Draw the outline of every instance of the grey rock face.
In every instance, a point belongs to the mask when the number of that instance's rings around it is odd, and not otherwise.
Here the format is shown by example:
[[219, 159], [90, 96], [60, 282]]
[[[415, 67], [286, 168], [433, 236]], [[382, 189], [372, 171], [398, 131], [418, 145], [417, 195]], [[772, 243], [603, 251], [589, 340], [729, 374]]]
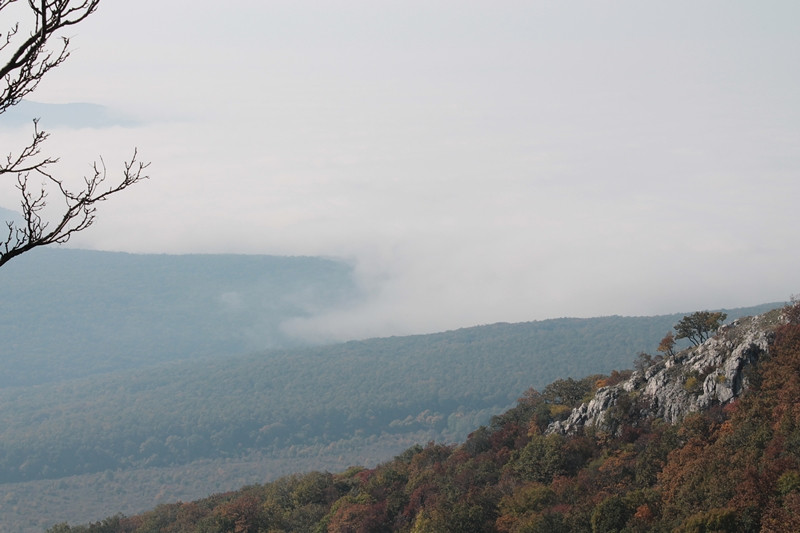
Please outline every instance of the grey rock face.
[[609, 415], [612, 408], [619, 405], [622, 398], [634, 402], [642, 417], [660, 418], [675, 424], [688, 414], [706, 409], [714, 405], [725, 404], [739, 396], [747, 386], [746, 369], [766, 353], [773, 336], [772, 329], [780, 314], [773, 312], [760, 316], [743, 318], [721, 328], [716, 335], [699, 346], [690, 348], [657, 363], [642, 371], [635, 371], [629, 379], [616, 385], [599, 389], [592, 400], [575, 409], [566, 420], [555, 422], [548, 427], [547, 433], [573, 434], [586, 427], [592, 427], [601, 432], [614, 432], [614, 424]]

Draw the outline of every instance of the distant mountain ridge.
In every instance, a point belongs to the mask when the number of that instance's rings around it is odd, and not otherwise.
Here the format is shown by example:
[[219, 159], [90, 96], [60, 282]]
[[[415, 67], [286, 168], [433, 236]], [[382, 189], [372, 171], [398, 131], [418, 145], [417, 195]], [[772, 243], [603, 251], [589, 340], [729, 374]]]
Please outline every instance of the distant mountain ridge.
[[307, 344], [301, 339], [288, 336], [281, 328], [282, 322], [350, 303], [360, 297], [349, 264], [327, 258], [232, 255], [168, 255], [134, 254], [55, 248], [46, 248], [26, 253], [0, 269], [0, 328], [4, 365], [0, 374], [0, 387], [51, 382], [161, 363], [171, 360], [235, 354]]
[[115, 126], [128, 127], [133, 127], [139, 124], [136, 120], [125, 117], [106, 106], [90, 103], [63, 103], [55, 104], [23, 100], [3, 114], [0, 123], [0, 127], [16, 127], [24, 125], [31, 125], [34, 119], [40, 119], [39, 125], [41, 129], [62, 128], [78, 129], [83, 128], [106, 128]]
[[[0, 269], [0, 328], [4, 365], [0, 373], [0, 387], [51, 383], [185, 359], [243, 354], [268, 349], [294, 348], [315, 343], [285, 333], [282, 323], [356, 304], [362, 297], [349, 263], [321, 257], [286, 257], [255, 255], [201, 255], [133, 254], [47, 247], [25, 254]], [[607, 337], [621, 317], [590, 319], [554, 319], [528, 324], [495, 324], [478, 329], [464, 328], [457, 333], [405, 337], [400, 346], [447, 337], [495, 351], [499, 346], [529, 343], [529, 349], [538, 350], [544, 341], [568, 351], [588, 327], [597, 331], [594, 347], [598, 354], [619, 353], [629, 358], [638, 351], [651, 349], [651, 338], [662, 335], [673, 326], [676, 315], [630, 319], [622, 340]], [[583, 353], [587, 345], [579, 343], [573, 351]], [[394, 342], [375, 339], [376, 345]], [[748, 308], [747, 313], [757, 312], [758, 308]], [[601, 359], [616, 356], [598, 355]]]

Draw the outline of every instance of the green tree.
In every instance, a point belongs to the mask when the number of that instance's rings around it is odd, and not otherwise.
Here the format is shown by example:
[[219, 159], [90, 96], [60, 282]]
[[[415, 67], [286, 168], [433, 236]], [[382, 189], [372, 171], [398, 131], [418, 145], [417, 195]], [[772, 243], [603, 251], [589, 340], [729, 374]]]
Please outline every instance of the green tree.
[[708, 339], [722, 324], [727, 317], [726, 313], [720, 312], [700, 311], [683, 317], [674, 327], [677, 334], [674, 339], [687, 338], [696, 346]]
[[546, 386], [542, 394], [543, 398], [549, 403], [559, 405], [565, 405], [572, 408], [579, 406], [582, 402], [584, 397], [593, 390], [592, 379], [590, 378], [579, 380], [575, 380], [571, 378], [559, 379]]
[[550, 483], [555, 476], [564, 474], [566, 465], [566, 455], [565, 438], [557, 434], [548, 435], [534, 435], [524, 447], [512, 453], [511, 460], [507, 463], [506, 468], [515, 474], [520, 479], [527, 482]]
[[594, 509], [591, 516], [591, 521], [592, 533], [608, 533], [621, 531], [624, 527], [635, 511], [625, 497], [620, 495], [616, 495], [608, 498], [597, 505]]

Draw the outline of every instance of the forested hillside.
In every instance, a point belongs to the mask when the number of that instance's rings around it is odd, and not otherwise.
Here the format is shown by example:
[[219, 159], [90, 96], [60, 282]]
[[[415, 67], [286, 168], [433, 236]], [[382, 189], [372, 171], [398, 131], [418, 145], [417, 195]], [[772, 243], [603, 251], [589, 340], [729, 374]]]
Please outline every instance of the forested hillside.
[[[616, 404], [611, 432], [597, 427], [566, 435], [551, 431], [553, 421], [561, 420], [585, 400], [627, 378], [630, 372], [575, 380], [559, 380], [538, 391], [530, 388], [511, 410], [497, 416], [458, 445], [435, 443], [413, 446], [395, 458], [374, 468], [355, 467], [335, 474], [320, 472], [297, 475], [192, 502], [165, 505], [133, 517], [115, 516], [88, 526], [57, 525], [49, 533], [226, 532], [379, 532], [594, 532], [794, 532], [800, 530], [800, 414], [796, 400], [800, 393], [800, 304], [795, 303], [783, 313], [757, 322], [768, 328], [769, 348], [748, 364], [745, 393], [735, 399], [686, 416], [676, 424], [642, 415], [641, 404], [647, 397], [626, 385], [627, 400]], [[680, 363], [692, 359], [693, 348], [663, 361], [673, 378], [691, 390], [692, 369]], [[737, 353], [737, 344], [750, 341], [733, 327], [719, 345]]]
[[60, 249], [35, 249], [0, 269], [0, 334], [3, 360], [0, 387], [14, 387], [62, 381], [132, 368], [140, 368], [172, 360], [236, 354], [308, 344], [301, 339], [289, 337], [281, 329], [282, 322], [352, 302], [359, 297], [349, 264], [324, 258], [229, 255], [151, 255]]
[[[87, 520], [110, 510], [131, 513], [164, 501], [199, 498], [213, 490], [230, 490], [245, 483], [262, 482], [291, 471], [340, 468], [345, 464], [374, 465], [413, 444], [433, 440], [444, 443], [459, 441], [490, 417], [507, 409], [529, 387], [541, 388], [555, 379], [582, 376], [630, 366], [640, 351], [654, 351], [662, 337], [682, 315], [652, 317], [610, 317], [590, 319], [558, 319], [518, 324], [495, 324], [430, 335], [356, 341], [339, 345], [175, 362], [151, 368], [105, 374], [61, 383], [0, 390], [0, 416], [5, 428], [0, 450], [0, 513], [9, 520], [36, 517], [31, 523], [41, 524], [46, 520]], [[753, 310], [729, 310], [731, 319]]]
[[559, 377], [605, 372], [630, 365], [638, 352], [653, 348], [678, 317], [559, 319], [521, 324], [497, 324], [439, 334], [356, 341], [330, 346], [179, 362], [150, 368], [32, 387], [0, 389], [0, 417], [4, 422], [4, 437], [0, 450], [0, 481], [9, 482], [56, 478], [111, 469], [177, 465], [201, 459], [240, 456], [249, 451], [281, 455], [288, 449], [324, 448], [344, 440], [348, 447], [357, 447], [375, 436], [424, 432], [429, 439], [455, 441], [513, 403], [520, 392], [531, 386], [540, 387]]

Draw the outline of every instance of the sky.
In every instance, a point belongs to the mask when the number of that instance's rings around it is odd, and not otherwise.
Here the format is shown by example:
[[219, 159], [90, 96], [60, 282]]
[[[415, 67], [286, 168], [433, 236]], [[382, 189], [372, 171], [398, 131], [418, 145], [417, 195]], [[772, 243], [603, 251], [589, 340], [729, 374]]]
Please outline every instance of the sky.
[[[65, 175], [82, 176], [101, 155], [112, 176], [137, 147], [152, 177], [101, 206], [95, 226], [71, 240], [71, 247], [141, 253], [230, 253], [331, 256], [351, 262], [366, 296], [358, 305], [286, 325], [297, 334], [348, 338], [429, 332], [487, 323], [527, 321], [566, 316], [646, 315], [743, 306], [785, 300], [799, 291], [800, 95], [800, 3], [793, 1], [470, 1], [290, 1], [104, 0], [96, 14], [71, 30], [72, 57], [42, 83], [29, 99], [48, 104], [93, 103], [118, 120], [72, 126], [41, 118]], [[0, 145], [15, 146], [31, 135], [28, 125], [0, 124]], [[0, 185], [0, 206], [15, 208], [13, 188]]]

